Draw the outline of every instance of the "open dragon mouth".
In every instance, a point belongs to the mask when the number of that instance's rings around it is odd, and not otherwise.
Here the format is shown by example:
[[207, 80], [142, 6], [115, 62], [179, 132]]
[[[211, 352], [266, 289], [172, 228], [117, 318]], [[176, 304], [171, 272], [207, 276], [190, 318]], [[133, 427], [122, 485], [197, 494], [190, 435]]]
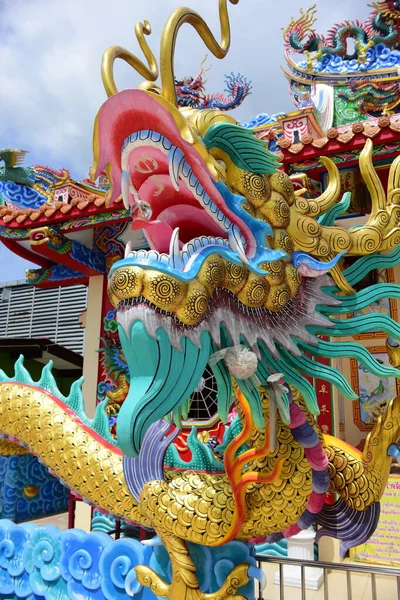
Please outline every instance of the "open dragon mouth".
[[265, 238], [271, 232], [267, 223], [262, 226], [265, 241], [261, 246], [254, 237], [249, 224], [251, 217], [242, 207], [243, 198], [234, 194], [224, 182], [216, 182], [192, 148], [185, 154], [180, 146], [175, 145], [165, 136], [153, 130], [140, 130], [128, 136], [123, 142], [121, 158], [121, 189], [125, 207], [130, 210], [133, 220], [132, 229], [144, 229], [151, 251], [134, 251], [128, 242], [125, 255], [126, 264], [158, 269], [162, 272], [170, 273], [182, 281], [190, 281], [196, 276], [205, 259], [213, 253], [237, 265], [244, 264], [255, 273], [265, 274], [265, 270], [260, 267], [261, 262], [281, 260], [285, 253], [267, 248]]
[[135, 252], [127, 244], [125, 260], [116, 264], [113, 271], [124, 264], [169, 273], [182, 281], [190, 281], [195, 277], [205, 258], [215, 253], [237, 265], [245, 264], [253, 273], [266, 274], [261, 264], [280, 260], [287, 257], [287, 252], [269, 248], [266, 241], [273, 231], [268, 223], [257, 221], [243, 208], [244, 198], [235, 194], [222, 180], [224, 170], [212, 156], [203, 141], [179, 111], [153, 94], [139, 90], [128, 90], [109, 99], [101, 109], [96, 122], [95, 141], [95, 163], [92, 174], [94, 178], [107, 164], [112, 163], [111, 177], [113, 186], [112, 199], [122, 193], [125, 207], [130, 211], [133, 219], [132, 228], [144, 230], [152, 250]]
[[[122, 189], [125, 207], [129, 208], [132, 195], [134, 200], [131, 210], [135, 219], [133, 228], [146, 228], [152, 247], [160, 252], [168, 251], [172, 230], [179, 225], [182, 241], [187, 243], [192, 239], [196, 229], [202, 232], [204, 236], [219, 236], [227, 238], [233, 234], [240, 235], [237, 226], [232, 224], [228, 218], [214, 203], [193, 172], [181, 149], [173, 144], [164, 136], [154, 131], [146, 130], [130, 135], [124, 142], [122, 152]], [[242, 244], [246, 244], [245, 238], [241, 236]], [[151, 227], [147, 226], [151, 214]]]
[[245, 257], [247, 243], [238, 226], [233, 224], [230, 220], [211, 198], [194, 173], [192, 168], [179, 147], [174, 145], [164, 136], [152, 130], [143, 130], [130, 135], [123, 143], [121, 165], [122, 165], [121, 186], [125, 208], [130, 209], [133, 219], [132, 229], [144, 229], [152, 250], [148, 252], [141, 250], [137, 252], [132, 251], [128, 243], [125, 257], [141, 264], [146, 260], [151, 264], [160, 262], [169, 267], [167, 271], [190, 272], [192, 265], [200, 255], [204, 256], [214, 252], [238, 260], [235, 252]]
[[[271, 248], [267, 243], [275, 238], [273, 228], [267, 220], [255, 217], [245, 206], [246, 199], [233, 191], [236, 187], [228, 185], [228, 167], [218, 163], [210, 150], [225, 145], [227, 160], [243, 142], [238, 126], [224, 123], [226, 137], [221, 141], [221, 129], [211, 120], [202, 139], [181, 113], [163, 99], [142, 90], [128, 90], [110, 98], [103, 106], [96, 121], [94, 177], [111, 162], [112, 200], [120, 194], [133, 219], [132, 228], [145, 230], [151, 249], [135, 251], [128, 242], [125, 258], [114, 264], [109, 273], [109, 296], [116, 308], [121, 341], [130, 374], [130, 391], [121, 409], [117, 429], [118, 440], [124, 453], [130, 456], [138, 455], [145, 433], [153, 422], [177, 411], [196, 389], [212, 354], [218, 346], [249, 345], [259, 356], [263, 349], [271, 356], [278, 356], [275, 341], [287, 351], [299, 355], [293, 336], [313, 344], [313, 336], [305, 327], [330, 324], [314, 309], [319, 302], [334, 302], [321, 291], [322, 281], [304, 280], [290, 259], [284, 243]], [[271, 175], [276, 172], [276, 159], [265, 155], [266, 150], [254, 141], [249, 153], [253, 160], [234, 168], [251, 176], [251, 163]], [[217, 379], [219, 403], [228, 388], [229, 374], [222, 365]], [[276, 218], [288, 223], [289, 208], [282, 199]], [[255, 399], [254, 410], [256, 426], [263, 427], [263, 419], [259, 403]], [[224, 402], [229, 405], [233, 398], [227, 392]]]

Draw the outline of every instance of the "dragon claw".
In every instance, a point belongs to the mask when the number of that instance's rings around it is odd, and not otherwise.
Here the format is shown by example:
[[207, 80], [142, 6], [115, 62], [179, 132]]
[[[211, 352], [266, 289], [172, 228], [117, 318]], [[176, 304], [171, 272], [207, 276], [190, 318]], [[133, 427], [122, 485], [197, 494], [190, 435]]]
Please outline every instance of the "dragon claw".
[[[238, 589], [243, 587], [250, 581], [250, 570], [249, 565], [244, 563], [238, 565], [232, 569], [225, 582], [218, 591], [210, 593], [203, 592], [199, 589], [197, 579], [195, 581], [191, 578], [187, 579], [184, 573], [179, 569], [173, 568], [173, 579], [171, 584], [167, 584], [157, 573], [147, 566], [140, 565], [135, 568], [138, 582], [144, 587], [150, 588], [155, 595], [161, 598], [166, 598], [172, 600], [178, 599], [187, 600], [246, 600], [245, 596], [237, 593]], [[196, 587], [193, 586], [195, 582]]]

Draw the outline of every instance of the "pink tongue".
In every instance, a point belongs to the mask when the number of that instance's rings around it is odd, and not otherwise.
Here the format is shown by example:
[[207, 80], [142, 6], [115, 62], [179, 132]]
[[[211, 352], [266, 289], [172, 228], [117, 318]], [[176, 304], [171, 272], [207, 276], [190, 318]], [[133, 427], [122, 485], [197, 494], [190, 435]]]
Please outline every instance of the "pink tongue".
[[142, 229], [144, 230], [146, 237], [151, 248], [161, 253], [163, 252], [168, 253], [170, 241], [173, 231], [171, 226], [160, 221], [149, 222], [136, 219], [132, 225], [132, 230]]
[[207, 236], [224, 237], [223, 231], [203, 209], [190, 206], [186, 205], [177, 205], [167, 208], [158, 215], [158, 219], [165, 223], [169, 224], [173, 228], [180, 227], [180, 240], [185, 243], [196, 237], [203, 235]]
[[185, 205], [177, 205], [167, 208], [159, 214], [157, 220], [150, 222], [137, 219], [132, 223], [132, 230], [141, 229], [145, 230], [146, 236], [151, 247], [159, 252], [164, 252], [168, 253], [170, 240], [173, 230], [178, 226], [180, 230], [179, 237], [182, 243], [186, 243], [196, 237], [201, 235], [219, 237], [225, 237], [221, 229], [216, 225], [212, 219], [203, 209]]

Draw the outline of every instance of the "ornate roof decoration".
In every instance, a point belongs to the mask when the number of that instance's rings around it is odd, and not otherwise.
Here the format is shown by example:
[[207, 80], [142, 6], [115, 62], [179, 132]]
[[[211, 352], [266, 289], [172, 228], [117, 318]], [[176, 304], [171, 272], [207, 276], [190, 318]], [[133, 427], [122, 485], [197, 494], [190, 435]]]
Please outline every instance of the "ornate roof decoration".
[[354, 142], [358, 136], [360, 147], [364, 145], [367, 138], [373, 139], [375, 144], [384, 143], [388, 140], [381, 139], [385, 133], [391, 135], [396, 134], [400, 135], [400, 115], [392, 115], [391, 117], [385, 116], [364, 122], [359, 122], [340, 127], [333, 127], [328, 130], [324, 136], [318, 137], [307, 133], [299, 139], [294, 140], [286, 136], [278, 140], [277, 144], [283, 150], [295, 155], [302, 153], [307, 147], [314, 148], [317, 152], [323, 148], [325, 149], [334, 143], [335, 150], [339, 151], [351, 143], [354, 145]]
[[251, 83], [245, 77], [240, 74], [233, 74], [225, 75], [225, 91], [227, 96], [221, 93], [206, 94], [205, 90], [205, 86], [207, 79], [207, 73], [211, 67], [205, 68], [203, 66], [207, 58], [207, 54], [202, 62], [200, 71], [196, 77], [186, 77], [181, 80], [175, 80], [175, 84], [178, 104], [181, 107], [186, 107], [198, 109], [208, 109], [231, 110], [240, 106], [245, 99], [251, 92]]
[[[334, 113], [332, 125], [337, 126], [363, 120], [367, 116], [385, 115], [397, 110], [400, 103], [399, 91], [400, 79], [400, 1], [382, 0], [369, 5], [374, 9], [365, 22], [349, 21], [334, 25], [326, 35], [318, 34], [314, 27], [316, 10], [314, 5], [306, 11], [302, 10], [300, 18], [292, 18], [290, 24], [284, 29], [287, 69], [283, 71], [290, 82], [290, 89], [294, 102], [299, 108], [307, 102], [313, 89], [322, 84], [329, 85], [333, 90], [332, 106]], [[304, 56], [301, 62], [294, 61], [292, 53]]]
[[[4, 163], [5, 167], [0, 167], [0, 227], [5, 226], [9, 228], [30, 228], [47, 223], [49, 218], [53, 222], [62, 222], [82, 215], [82, 211], [89, 216], [103, 212], [107, 207], [107, 195], [110, 189], [106, 173], [101, 173], [96, 184], [87, 179], [80, 183], [73, 181], [67, 169], [56, 170], [46, 166], [39, 165], [26, 167], [22, 166], [27, 151], [10, 149], [0, 151], [0, 158]], [[117, 207], [123, 209], [122, 202], [119, 197], [116, 201]]]
[[[259, 115], [243, 126], [255, 129], [256, 136], [262, 139], [273, 140], [269, 145], [269, 149], [277, 153], [301, 154], [306, 147], [319, 150], [333, 144], [340, 153], [342, 146], [351, 145], [358, 134], [363, 139], [384, 137], [383, 144], [390, 135], [392, 141], [398, 141], [399, 121], [396, 115], [400, 110], [400, 1], [382, 0], [370, 5], [373, 11], [365, 22], [347, 21], [333, 26], [326, 36], [317, 33], [314, 27], [316, 11], [315, 4], [307, 10], [301, 10], [300, 18], [293, 18], [284, 31], [284, 37], [288, 69], [284, 69], [293, 101], [298, 111], [284, 115]], [[297, 63], [293, 60], [293, 54], [302, 55], [303, 60]], [[351, 40], [355, 46], [351, 50]]]
[[[315, 74], [324, 72], [331, 73], [356, 73], [391, 68], [399, 63], [400, 54], [397, 50], [400, 43], [399, 27], [400, 23], [400, 2], [389, 0], [381, 0], [370, 5], [374, 10], [365, 22], [355, 21], [347, 21], [334, 25], [326, 35], [318, 34], [313, 26], [316, 20], [316, 11], [315, 4], [307, 10], [301, 10], [301, 15], [298, 19], [293, 18], [287, 27], [283, 29], [287, 59], [290, 53], [304, 54], [306, 60], [298, 65], [299, 69]], [[354, 48], [350, 51], [348, 41], [354, 40]]]
[[[0, 207], [0, 224], [9, 227], [21, 227], [28, 228], [48, 224], [50, 218], [52, 223], [60, 222], [84, 216], [90, 216], [102, 213], [110, 210], [106, 205], [106, 199], [105, 195], [95, 194], [73, 182], [71, 182], [53, 192], [60, 198], [51, 203], [44, 203], [39, 208], [17, 209], [13, 209], [6, 206]], [[115, 209], [119, 209], [123, 211], [122, 197], [118, 197], [112, 205], [116, 204]]]

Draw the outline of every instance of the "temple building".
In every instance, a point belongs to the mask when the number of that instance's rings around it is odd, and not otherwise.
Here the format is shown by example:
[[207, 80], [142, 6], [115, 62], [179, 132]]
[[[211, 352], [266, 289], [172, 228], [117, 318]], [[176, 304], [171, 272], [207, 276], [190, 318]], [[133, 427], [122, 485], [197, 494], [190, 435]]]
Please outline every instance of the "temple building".
[[[376, 195], [386, 197], [391, 163], [400, 150], [400, 52], [399, 48], [400, 16], [392, 20], [392, 31], [378, 40], [371, 23], [378, 22], [384, 2], [376, 5], [365, 28], [365, 36], [356, 40], [353, 51], [335, 41], [352, 36], [339, 25], [327, 37], [319, 36], [314, 29], [315, 10], [304, 11], [299, 19], [293, 19], [284, 32], [285, 54], [284, 72], [294, 105], [292, 113], [272, 115], [261, 114], [242, 126], [252, 130], [280, 160], [282, 170], [290, 176], [296, 190], [302, 190], [308, 199], [318, 196], [327, 189], [330, 177], [320, 155], [328, 157], [339, 167], [341, 182], [341, 201], [330, 211], [322, 216], [320, 223], [328, 227], [339, 221], [347, 230], [369, 222], [372, 202], [359, 161], [360, 153], [369, 139], [373, 144], [373, 162], [381, 183]], [[87, 303], [81, 320], [85, 333], [85, 349], [82, 368], [86, 413], [92, 418], [97, 404], [106, 400], [111, 434], [115, 434], [119, 410], [129, 391], [129, 373], [117, 332], [116, 312], [107, 296], [107, 275], [114, 262], [124, 256], [126, 246], [130, 252], [149, 249], [145, 231], [130, 228], [131, 214], [124, 205], [122, 195], [112, 202], [109, 180], [105, 171], [96, 181], [74, 181], [68, 171], [39, 166], [26, 166], [27, 158], [22, 150], [2, 150], [0, 156], [4, 164], [0, 171], [0, 240], [8, 249], [38, 266], [27, 271], [26, 281], [39, 295], [41, 290], [56, 291], [60, 299], [68, 296], [67, 303]], [[400, 392], [400, 384], [394, 379], [368, 375], [354, 357], [339, 358], [334, 365], [348, 380], [360, 399], [349, 402], [325, 380], [316, 376], [310, 380], [316, 391], [320, 414], [317, 420], [323, 433], [337, 436], [362, 450], [369, 432], [389, 401]], [[188, 438], [194, 424], [202, 440], [212, 445], [222, 441], [224, 427], [217, 415], [217, 386], [211, 369], [207, 366], [190, 404], [175, 445], [183, 461], [191, 456], [193, 440]], [[176, 82], [180, 107], [228, 110], [239, 105], [250, 91], [250, 85], [243, 76], [232, 76], [228, 82], [229, 96], [204, 94], [205, 71], [196, 76]], [[357, 338], [381, 364], [399, 366], [400, 346], [381, 332], [359, 333]], [[400, 283], [400, 267], [378, 266], [358, 285], [358, 290], [374, 283]], [[1, 309], [0, 322], [0, 351], [5, 352], [6, 339], [13, 336], [10, 318], [5, 316], [4, 305], [11, 300], [0, 286]], [[89, 529], [93, 515], [90, 507], [74, 498], [76, 526]], [[373, 306], [374, 311], [398, 320], [398, 302], [394, 299], [377, 299]], [[41, 326], [22, 334], [24, 338], [49, 337], [56, 344], [69, 346], [44, 331]], [[337, 274], [352, 267], [353, 257], [343, 255]], [[71, 351], [82, 355], [81, 341], [77, 340]], [[60, 354], [56, 359], [64, 367], [69, 356]], [[144, 159], [142, 169], [149, 170], [153, 165]], [[372, 309], [354, 311], [354, 318]], [[48, 352], [37, 343], [36, 352]], [[322, 358], [315, 363], [328, 364], [330, 360]], [[353, 341], [350, 336], [340, 340]]]

